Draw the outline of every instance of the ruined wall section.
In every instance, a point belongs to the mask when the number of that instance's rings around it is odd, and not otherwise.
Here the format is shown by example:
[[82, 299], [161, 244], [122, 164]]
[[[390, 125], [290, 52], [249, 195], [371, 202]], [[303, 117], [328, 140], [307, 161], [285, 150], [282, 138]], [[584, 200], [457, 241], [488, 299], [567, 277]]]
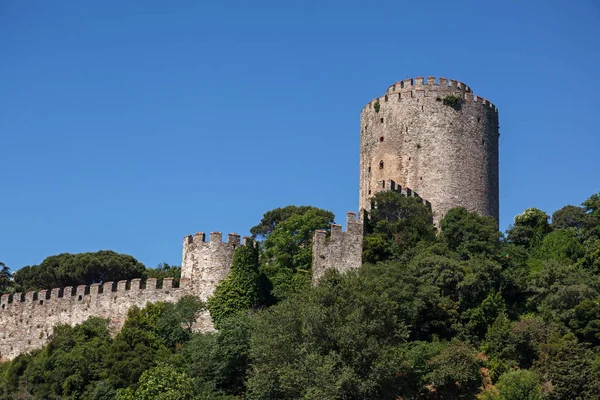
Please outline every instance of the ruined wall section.
[[[375, 193], [377, 182], [391, 180], [404, 187], [409, 187], [431, 203], [436, 225], [449, 209], [459, 206], [498, 218], [499, 209], [498, 164], [498, 109], [487, 100], [474, 95], [469, 87], [463, 83], [442, 78], [429, 77], [403, 80], [389, 87], [385, 95], [370, 102], [361, 112], [360, 199], [359, 208], [368, 210], [370, 206], [369, 198]], [[449, 95], [459, 96], [459, 104], [452, 105], [443, 100]]]
[[122, 326], [126, 319], [128, 310], [133, 306], [144, 307], [147, 303], [160, 301], [175, 302], [186, 294], [185, 282], [181, 282], [181, 288], [174, 287], [172, 278], [164, 278], [162, 288], [157, 288], [157, 279], [148, 279], [143, 287], [140, 279], [134, 279], [130, 281], [108, 282], [98, 285], [57, 288], [50, 290], [2, 295], [0, 301], [0, 361], [5, 361], [13, 358], [22, 353], [40, 348], [45, 345], [53, 331], [53, 327], [59, 324], [76, 325], [93, 316], [109, 319], [109, 329], [115, 334]]
[[359, 268], [362, 264], [363, 222], [360, 218], [357, 222], [356, 213], [350, 212], [347, 215], [347, 229], [344, 233], [341, 226], [336, 224], [331, 224], [331, 236], [327, 239], [327, 232], [323, 230], [316, 231], [313, 240], [312, 280], [315, 285], [322, 276], [326, 270], [332, 268], [342, 272], [352, 269]]

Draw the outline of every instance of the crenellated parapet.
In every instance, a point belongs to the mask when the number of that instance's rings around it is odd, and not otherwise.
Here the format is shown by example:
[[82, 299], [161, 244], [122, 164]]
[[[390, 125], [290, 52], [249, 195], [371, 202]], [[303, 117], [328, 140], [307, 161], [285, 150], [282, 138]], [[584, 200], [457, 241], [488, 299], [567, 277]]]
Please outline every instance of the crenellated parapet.
[[364, 107], [363, 110], [373, 108], [378, 101], [380, 105], [390, 101], [401, 101], [409, 99], [422, 98], [432, 98], [442, 102], [444, 97], [450, 94], [460, 96], [464, 102], [471, 103], [479, 103], [497, 113], [498, 111], [495, 105], [484, 98], [473, 94], [471, 88], [462, 82], [451, 79], [449, 80], [443, 77], [438, 78], [430, 76], [426, 78], [422, 77], [413, 78], [409, 78], [399, 81], [388, 88], [383, 96], [375, 98]]
[[[108, 318], [110, 330], [115, 333], [120, 329], [126, 319], [128, 310], [133, 306], [144, 307], [147, 303], [160, 301], [175, 302], [187, 293], [181, 285], [177, 286], [172, 278], [165, 278], [159, 286], [156, 279], [151, 278], [144, 282], [140, 278], [128, 281], [106, 282], [99, 284], [72, 286], [20, 293], [1, 295], [0, 303], [0, 361], [11, 359], [19, 354], [42, 347], [47, 341], [55, 326], [61, 324], [75, 325], [83, 322], [90, 317]], [[199, 328], [203, 329], [202, 325], [211, 321], [199, 321]]]
[[24, 304], [33, 304], [37, 306], [42, 306], [57, 302], [77, 303], [100, 295], [120, 295], [125, 292], [129, 293], [133, 291], [143, 296], [147, 295], [151, 296], [156, 292], [167, 292], [170, 290], [177, 289], [174, 278], [164, 278], [160, 287], [157, 283], [157, 279], [153, 278], [149, 278], [146, 282], [141, 279], [123, 280], [116, 282], [111, 281], [100, 284], [69, 286], [61, 288], [55, 288], [48, 290], [30, 291], [26, 293], [3, 294], [0, 299], [0, 309], [4, 310]]
[[[376, 182], [375, 190], [373, 194], [384, 191], [393, 191], [401, 194], [407, 197], [413, 197], [419, 199], [427, 208], [431, 210], [431, 203], [423, 198], [416, 192], [407, 187], [403, 187], [392, 180], [381, 180]], [[373, 208], [373, 201], [371, 201], [371, 208]]]
[[229, 234], [226, 242], [223, 242], [221, 232], [211, 232], [207, 241], [204, 233], [200, 232], [194, 235], [185, 236], [183, 244], [182, 271], [182, 279], [186, 279], [186, 284], [190, 289], [194, 293], [202, 300], [207, 300], [212, 294], [220, 281], [224, 279], [229, 273], [235, 249], [241, 245], [246, 245], [251, 238], [245, 236], [240, 242], [240, 235], [233, 233]]
[[342, 272], [360, 267], [362, 263], [363, 223], [361, 218], [357, 219], [356, 214], [348, 211], [347, 215], [346, 232], [343, 231], [341, 225], [336, 224], [332, 224], [330, 228], [330, 236], [327, 235], [327, 231], [323, 230], [316, 231], [313, 238], [313, 252], [312, 275], [313, 284], [316, 284], [323, 275], [327, 269], [335, 269]]

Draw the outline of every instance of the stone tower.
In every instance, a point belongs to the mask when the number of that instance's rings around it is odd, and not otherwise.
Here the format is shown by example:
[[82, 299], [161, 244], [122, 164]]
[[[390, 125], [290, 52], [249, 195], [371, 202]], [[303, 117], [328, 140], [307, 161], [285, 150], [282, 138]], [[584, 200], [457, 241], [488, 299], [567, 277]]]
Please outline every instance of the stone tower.
[[187, 288], [202, 300], [206, 301], [212, 294], [220, 282], [229, 274], [235, 249], [241, 245], [246, 245], [250, 239], [245, 237], [240, 244], [240, 235], [234, 233], [230, 233], [227, 238], [227, 242], [222, 242], [222, 232], [211, 232], [207, 241], [204, 233], [200, 232], [193, 236], [189, 235], [184, 238], [183, 249], [181, 277], [185, 282]]
[[487, 100], [474, 95], [469, 87], [463, 83], [443, 78], [427, 77], [426, 81], [421, 77], [401, 81], [389, 87], [384, 95], [372, 101], [364, 107], [361, 113], [360, 156], [360, 209], [368, 210], [370, 206], [369, 198], [378, 190], [377, 182], [393, 181], [402, 187], [409, 188], [431, 203], [434, 219], [436, 226], [450, 208], [461, 206], [498, 220], [499, 206], [498, 141], [499, 129], [497, 108]]

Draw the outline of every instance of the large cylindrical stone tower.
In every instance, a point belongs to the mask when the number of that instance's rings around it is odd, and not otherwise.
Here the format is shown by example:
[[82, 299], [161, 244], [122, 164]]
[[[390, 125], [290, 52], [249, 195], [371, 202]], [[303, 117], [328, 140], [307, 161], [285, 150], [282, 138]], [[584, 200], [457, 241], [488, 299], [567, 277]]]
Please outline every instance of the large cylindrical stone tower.
[[492, 216], [498, 221], [499, 207], [498, 142], [499, 132], [497, 108], [488, 101], [473, 94], [470, 88], [463, 83], [443, 78], [427, 77], [426, 81], [423, 77], [401, 81], [389, 87], [384, 96], [375, 99], [365, 106], [361, 113], [360, 190], [360, 208], [367, 210], [371, 207], [369, 199], [383, 182], [393, 181], [398, 185], [409, 188], [431, 203], [435, 224], [439, 222], [449, 209], [461, 206], [484, 215]]

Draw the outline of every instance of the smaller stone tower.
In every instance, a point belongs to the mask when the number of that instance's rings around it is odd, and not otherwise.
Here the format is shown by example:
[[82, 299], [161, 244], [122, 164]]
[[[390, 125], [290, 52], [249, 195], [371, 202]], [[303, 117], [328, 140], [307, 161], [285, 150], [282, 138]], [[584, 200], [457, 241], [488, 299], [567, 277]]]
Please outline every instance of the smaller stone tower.
[[316, 231], [313, 239], [313, 260], [312, 264], [313, 284], [316, 284], [323, 275], [326, 269], [332, 268], [342, 272], [361, 267], [362, 261], [363, 223], [362, 218], [357, 221], [356, 214], [352, 212], [347, 212], [347, 230], [343, 233], [341, 225], [331, 224], [331, 236], [328, 240], [326, 230], [320, 230]]
[[205, 241], [205, 234], [201, 232], [194, 235], [184, 237], [182, 264], [182, 280], [190, 293], [196, 295], [202, 300], [206, 301], [212, 294], [220, 282], [228, 275], [231, 268], [232, 260], [235, 249], [241, 245], [245, 245], [249, 238], [245, 237], [240, 244], [240, 235], [233, 233], [229, 233], [227, 242], [222, 243], [222, 232], [210, 232], [209, 242]]

